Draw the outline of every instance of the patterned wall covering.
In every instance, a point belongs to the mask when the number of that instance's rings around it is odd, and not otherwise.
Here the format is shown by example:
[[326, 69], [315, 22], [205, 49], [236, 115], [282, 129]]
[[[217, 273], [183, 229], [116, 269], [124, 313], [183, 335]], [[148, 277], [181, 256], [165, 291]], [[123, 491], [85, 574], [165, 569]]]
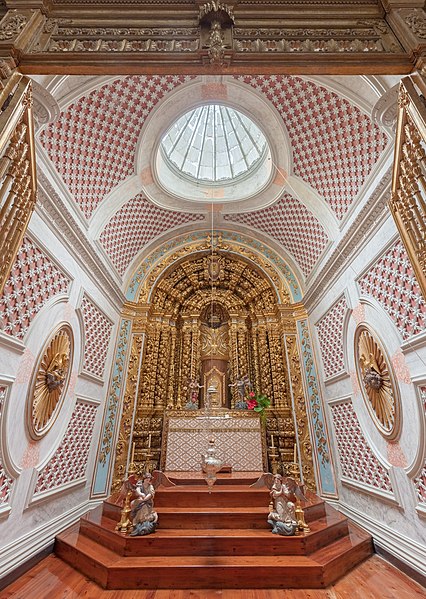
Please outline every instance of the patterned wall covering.
[[40, 134], [40, 140], [76, 202], [87, 219], [113, 187], [133, 173], [135, 150], [142, 126], [155, 105], [170, 91], [191, 78], [186, 76], [129, 76], [112, 82], [79, 99], [65, 110], [57, 121], [47, 126]]
[[242, 223], [269, 235], [285, 247], [294, 257], [305, 276], [309, 275], [327, 244], [328, 238], [322, 226], [312, 213], [300, 202], [286, 192], [282, 199], [271, 206], [261, 210], [248, 213], [225, 215], [224, 220]]
[[60, 487], [64, 485], [84, 478], [86, 474], [86, 470], [90, 447], [93, 435], [94, 424], [98, 406], [81, 401], [77, 401], [76, 405], [62, 442], [49, 462], [39, 475], [37, 481], [34, 495]]
[[390, 479], [387, 472], [375, 456], [369, 446], [363, 434], [356, 414], [351, 401], [347, 401], [331, 406], [331, 410], [334, 426], [338, 452], [343, 476], [349, 480], [356, 481], [387, 492], [392, 493], [393, 491]]
[[406, 251], [401, 241], [397, 241], [387, 252], [383, 254], [362, 278], [358, 282], [362, 293], [371, 296], [377, 300], [390, 316], [405, 340], [416, 334], [426, 330], [426, 303], [421, 293]]
[[105, 363], [109, 346], [113, 324], [108, 318], [90, 299], [86, 294], [84, 294], [80, 306], [83, 319], [85, 335], [83, 371], [93, 374], [102, 378], [104, 373]]
[[317, 324], [317, 330], [324, 371], [327, 378], [343, 371], [345, 367], [344, 360], [344, 349], [343, 328], [345, 315], [348, 308], [345, 297], [343, 295], [330, 309], [325, 315]]
[[211, 426], [208, 418], [170, 418], [168, 422], [166, 461], [165, 470], [178, 471], [200, 471], [200, 453], [207, 451], [209, 438], [213, 433], [215, 441], [216, 456], [226, 464], [231, 464], [234, 471], [263, 471], [262, 444], [262, 439], [260, 419], [239, 417], [235, 414], [232, 418], [215, 420]]
[[156, 206], [140, 194], [127, 202], [111, 219], [101, 233], [100, 240], [112, 262], [121, 276], [124, 273], [134, 256], [150, 241], [160, 234], [171, 228], [191, 222], [205, 220], [205, 216], [201, 214], [192, 214], [162, 209]]
[[22, 340], [36, 315], [49, 299], [59, 294], [68, 293], [71, 281], [53, 262], [48, 255], [38, 248], [31, 239], [25, 237], [11, 270], [10, 276], [6, 282], [3, 294], [0, 298], [0, 327], [7, 334]]
[[[13, 483], [13, 481], [7, 474], [1, 461], [0, 462], [0, 508], [5, 505], [9, 503], [10, 495]], [[0, 385], [0, 423], [2, 416], [4, 403], [6, 399], [6, 396], [8, 391], [8, 387], [4, 385]]]
[[362, 185], [388, 143], [388, 139], [373, 122], [370, 118], [343, 98], [321, 86], [298, 77], [282, 76], [241, 76], [236, 78], [248, 84], [265, 95], [274, 105], [281, 115], [288, 130], [291, 142], [294, 162], [294, 172], [311, 185], [327, 201], [339, 220], [346, 214]]
[[[421, 471], [419, 476], [414, 479], [414, 483], [417, 495], [418, 501], [426, 508], [426, 460]], [[420, 395], [422, 401], [425, 414], [426, 416], [426, 385], [422, 385], [419, 389]]]

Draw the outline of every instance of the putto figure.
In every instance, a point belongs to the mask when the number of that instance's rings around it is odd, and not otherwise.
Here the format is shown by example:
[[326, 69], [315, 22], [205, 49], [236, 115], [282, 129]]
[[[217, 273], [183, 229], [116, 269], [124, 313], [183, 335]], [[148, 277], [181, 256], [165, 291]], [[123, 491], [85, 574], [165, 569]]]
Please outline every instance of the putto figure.
[[265, 486], [270, 489], [271, 501], [270, 510], [267, 521], [272, 528], [272, 533], [286, 536], [293, 536], [296, 532], [298, 525], [296, 513], [295, 501], [300, 500], [307, 501], [299, 485], [292, 477], [283, 477], [279, 474], [264, 473], [251, 487], [260, 487]]

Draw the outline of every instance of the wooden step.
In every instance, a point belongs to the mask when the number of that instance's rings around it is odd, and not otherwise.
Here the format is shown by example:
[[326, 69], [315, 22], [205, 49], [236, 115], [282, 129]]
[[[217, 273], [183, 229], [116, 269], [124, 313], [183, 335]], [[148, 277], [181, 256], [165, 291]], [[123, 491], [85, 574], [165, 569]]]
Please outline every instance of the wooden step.
[[357, 532], [337, 540], [310, 556], [291, 555], [239, 556], [165, 556], [121, 557], [106, 547], [101, 546], [93, 540], [75, 531], [67, 531], [58, 537], [55, 549], [57, 555], [105, 588], [111, 589], [206, 588], [324, 588], [367, 556], [371, 546], [365, 536]]
[[247, 529], [225, 528], [172, 529], [163, 527], [161, 523], [154, 535], [142, 537], [132, 537], [115, 531], [116, 522], [101, 515], [97, 511], [82, 518], [80, 524], [80, 533], [85, 535], [123, 556], [210, 555], [305, 555], [348, 533], [347, 519], [336, 511], [326, 517], [313, 521], [311, 525], [311, 532], [305, 535], [286, 537], [273, 535], [269, 526], [264, 529]]
[[[219, 473], [215, 482], [215, 486], [230, 485], [244, 485], [249, 486], [258, 480], [262, 473], [260, 472], [251, 472], [235, 471], [230, 473]], [[202, 472], [181, 472], [167, 471], [166, 474], [170, 481], [177, 485], [206, 485], [205, 479]]]
[[[264, 529], [268, 528], [267, 522], [268, 506], [258, 507], [240, 507], [227, 508], [223, 507], [213, 508], [156, 507], [159, 517], [161, 528], [189, 529], [200, 528], [216, 529], [221, 528], [227, 529], [244, 528]], [[325, 516], [325, 503], [319, 499], [318, 503], [304, 506], [305, 518], [308, 523], [318, 518]], [[117, 505], [104, 502], [104, 515], [117, 523], [120, 519], [121, 508]]]
[[211, 508], [227, 506], [229, 508], [247, 505], [252, 506], [265, 506], [267, 509], [270, 499], [270, 495], [268, 489], [255, 489], [245, 485], [225, 485], [214, 487], [210, 490], [207, 485], [184, 485], [159, 489], [156, 494], [155, 499], [155, 508], [168, 507]]

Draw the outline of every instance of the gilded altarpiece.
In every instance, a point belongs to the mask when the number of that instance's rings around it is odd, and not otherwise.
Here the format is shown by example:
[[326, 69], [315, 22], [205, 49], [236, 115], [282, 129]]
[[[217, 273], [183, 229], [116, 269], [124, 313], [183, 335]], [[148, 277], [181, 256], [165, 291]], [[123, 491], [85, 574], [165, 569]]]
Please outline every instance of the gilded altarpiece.
[[[246, 416], [259, 421], [255, 414], [240, 406], [240, 402], [251, 391], [266, 394], [271, 401], [264, 422], [259, 422], [261, 438], [261, 464], [256, 462], [257, 467], [284, 474], [295, 473], [295, 467], [309, 488], [315, 490], [308, 425], [296, 339], [296, 327], [293, 315], [295, 304], [290, 304], [290, 294], [276, 275], [270, 277], [270, 264], [264, 269], [228, 245], [219, 242], [211, 249], [206, 246], [182, 253], [158, 276], [152, 276], [153, 286], [140, 295], [140, 303], [128, 302], [126, 311], [133, 311], [132, 343], [127, 373], [112, 489], [118, 488], [133, 456], [133, 464], [138, 475], [144, 471], [186, 462], [178, 456], [167, 456], [167, 437], [170, 423], [183, 419], [189, 422], [205, 417], [207, 386], [216, 388], [208, 409], [224, 421], [226, 413], [236, 426]], [[195, 433], [197, 439], [195, 450], [198, 456], [203, 450]], [[185, 424], [185, 429], [198, 429]]]

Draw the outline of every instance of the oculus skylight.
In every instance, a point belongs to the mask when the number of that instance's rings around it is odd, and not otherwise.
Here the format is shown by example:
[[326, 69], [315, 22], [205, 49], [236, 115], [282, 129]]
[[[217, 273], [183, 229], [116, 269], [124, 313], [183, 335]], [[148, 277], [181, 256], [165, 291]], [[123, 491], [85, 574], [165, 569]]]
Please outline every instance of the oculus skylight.
[[195, 182], [218, 183], [229, 183], [244, 177], [258, 168], [264, 161], [268, 153], [268, 145], [264, 135], [256, 124], [241, 112], [223, 105], [213, 104], [199, 107], [184, 114], [169, 129], [161, 141], [161, 153], [169, 165]]

